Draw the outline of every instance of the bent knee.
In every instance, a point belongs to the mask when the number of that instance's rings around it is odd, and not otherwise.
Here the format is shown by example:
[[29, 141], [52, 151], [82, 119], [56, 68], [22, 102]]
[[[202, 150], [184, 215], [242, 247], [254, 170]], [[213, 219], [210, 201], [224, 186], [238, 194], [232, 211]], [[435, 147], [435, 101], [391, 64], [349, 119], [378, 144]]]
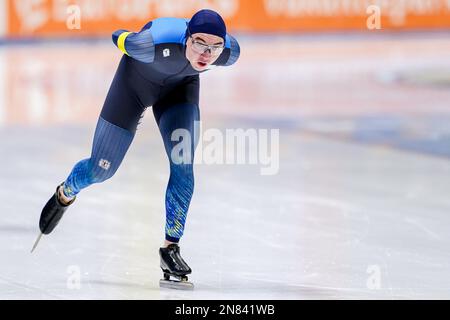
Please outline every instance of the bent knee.
[[117, 171], [119, 165], [115, 165], [107, 160], [101, 159], [100, 160], [95, 162], [91, 160], [91, 167], [90, 174], [91, 182], [94, 183], [100, 183], [105, 181], [113, 177]]

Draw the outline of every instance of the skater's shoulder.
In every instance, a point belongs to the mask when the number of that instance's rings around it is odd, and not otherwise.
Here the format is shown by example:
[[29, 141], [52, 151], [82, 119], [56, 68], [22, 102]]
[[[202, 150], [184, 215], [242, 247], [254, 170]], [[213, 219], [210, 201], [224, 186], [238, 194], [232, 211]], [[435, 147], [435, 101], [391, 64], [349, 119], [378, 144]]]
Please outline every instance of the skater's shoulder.
[[230, 50], [229, 51], [229, 55], [227, 60], [225, 64], [227, 66], [234, 64], [239, 58], [240, 54], [240, 47], [238, 42], [234, 37], [227, 33], [225, 47]]
[[225, 38], [225, 42], [224, 49], [222, 53], [215, 62], [214, 65], [219, 66], [230, 66], [234, 64], [239, 59], [240, 53], [240, 47], [238, 42], [234, 37], [229, 34], [227, 34]]
[[166, 43], [178, 43], [182, 44], [185, 39], [187, 28], [188, 23], [188, 19], [168, 17], [164, 17], [162, 18], [158, 18], [145, 25], [151, 27], [153, 39], [155, 44]]

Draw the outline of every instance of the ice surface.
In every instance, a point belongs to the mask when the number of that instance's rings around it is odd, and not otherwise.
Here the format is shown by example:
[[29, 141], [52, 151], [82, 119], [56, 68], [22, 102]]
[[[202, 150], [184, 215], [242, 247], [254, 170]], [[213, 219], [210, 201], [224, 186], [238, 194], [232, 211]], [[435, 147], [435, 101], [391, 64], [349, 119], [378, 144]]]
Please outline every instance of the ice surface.
[[[113, 179], [83, 191], [52, 234], [43, 238], [33, 255], [30, 251], [37, 234], [40, 211], [58, 184], [65, 179], [75, 162], [88, 156], [95, 123], [119, 56], [110, 43], [90, 44], [90, 59], [85, 58], [86, 48], [80, 44], [43, 46], [8, 46], [0, 48], [0, 165], [0, 299], [413, 299], [450, 298], [450, 196], [450, 161], [447, 153], [434, 154], [419, 144], [426, 138], [445, 148], [450, 136], [444, 129], [449, 127], [450, 97], [449, 87], [404, 83], [401, 78], [413, 70], [450, 70], [450, 41], [443, 35], [411, 36], [398, 38], [299, 37], [276, 39], [242, 39], [242, 58], [236, 66], [204, 75], [202, 85], [202, 118], [207, 128], [280, 128], [280, 169], [278, 175], [262, 176], [258, 165], [197, 165], [196, 170], [196, 187], [181, 248], [182, 254], [193, 270], [190, 280], [195, 284], [195, 291], [176, 291], [159, 288], [160, 271], [158, 251], [164, 237], [164, 196], [168, 175], [168, 167], [161, 139], [151, 112], [147, 113], [124, 163]], [[439, 127], [421, 121], [428, 117], [437, 117], [443, 121]], [[402, 148], [397, 139], [417, 142], [417, 148]], [[378, 121], [363, 121], [364, 139], [360, 138], [361, 117]]]

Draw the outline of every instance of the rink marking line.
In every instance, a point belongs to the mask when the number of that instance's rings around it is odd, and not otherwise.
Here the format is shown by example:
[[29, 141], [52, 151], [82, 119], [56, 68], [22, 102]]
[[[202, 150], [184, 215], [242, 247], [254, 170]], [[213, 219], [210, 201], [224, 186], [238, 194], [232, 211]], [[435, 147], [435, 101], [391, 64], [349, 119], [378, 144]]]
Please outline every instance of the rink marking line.
[[324, 133], [312, 131], [305, 129], [298, 129], [298, 133], [308, 136], [335, 142], [362, 147], [378, 151], [389, 151], [393, 153], [397, 153], [409, 155], [419, 157], [426, 159], [442, 160], [449, 161], [449, 156], [440, 154], [420, 151], [419, 150], [403, 148], [393, 145], [378, 143], [368, 143], [345, 137], [333, 135], [328, 133]]
[[[282, 119], [282, 123], [277, 125], [281, 128], [289, 130], [292, 133], [315, 138], [325, 139], [328, 141], [333, 141], [363, 147], [367, 147], [376, 150], [384, 151], [387, 150], [394, 151], [406, 154], [411, 154], [428, 158], [449, 160], [450, 154], [442, 154], [437, 152], [433, 152], [429, 150], [425, 150], [413, 148], [409, 148], [401, 144], [397, 144], [385, 143], [377, 141], [369, 141], [359, 140], [351, 136], [355, 134], [356, 130], [348, 130], [357, 125], [358, 117], [353, 117], [343, 120], [342, 119], [344, 126], [339, 127], [345, 129], [342, 134], [339, 132], [326, 130], [320, 130], [320, 128], [335, 128], [337, 124], [335, 123], [326, 123], [313, 126], [307, 126], [308, 123], [313, 123], [319, 120], [312, 120], [307, 117], [301, 117], [296, 120], [291, 119], [287, 120]], [[258, 124], [267, 124], [268, 120], [264, 118], [251, 118], [233, 117], [237, 121], [245, 121]], [[405, 117], [399, 120], [417, 120], [414, 118]], [[386, 121], [393, 120], [387, 116]], [[330, 119], [320, 120], [323, 121], [330, 121]], [[431, 113], [429, 117], [434, 116]], [[273, 121], [268, 123], [273, 123]]]
[[[373, 292], [376, 293], [378, 292], [373, 290], [360, 288], [339, 287], [323, 286], [319, 285], [299, 284], [294, 284], [290, 283], [288, 284], [285, 282], [277, 280], [266, 279], [247, 277], [244, 278], [247, 280], [254, 281], [258, 281], [262, 282], [271, 283], [283, 284], [284, 285], [288, 288], [299, 288], [314, 289], [323, 290], [336, 291], [332, 294], [337, 294], [342, 291], [346, 292], [357, 293], [369, 293]], [[391, 291], [393, 289], [389, 288], [384, 289], [387, 290]]]
[[327, 206], [333, 208], [337, 208], [344, 212], [351, 211], [355, 211], [359, 212], [363, 210], [364, 209], [360, 206], [359, 206], [346, 202], [335, 199], [331, 199], [328, 197], [323, 197], [315, 195], [302, 194], [301, 198], [300, 198], [299, 202], [306, 204], [310, 203], [311, 204], [317, 204]]
[[[106, 267], [112, 264], [113, 260], [118, 258], [122, 260], [119, 249], [116, 252], [109, 256], [106, 260], [102, 265], [98, 274], [100, 277], [102, 282], [106, 284], [111, 283], [111, 279], [119, 280], [123, 282], [121, 285], [131, 285], [142, 290], [148, 289], [145, 283], [140, 283], [133, 281], [125, 277], [113, 273], [105, 272]], [[119, 291], [123, 298], [130, 299], [132, 297], [128, 295]], [[92, 288], [93, 283], [88, 279], [89, 286]]]
[[48, 292], [43, 289], [24, 284], [13, 280], [11, 280], [2, 276], [0, 276], [0, 280], [6, 283], [6, 284], [14, 286], [18, 288], [26, 289], [39, 292], [54, 298], [63, 299], [63, 297]]
[[410, 224], [416, 227], [421, 230], [432, 238], [436, 240], [441, 239], [441, 237], [436, 233], [431, 230], [432, 229], [427, 228], [419, 223], [419, 222], [413, 219], [409, 218], [405, 218], [405, 221]]
[[270, 283], [282, 284], [286, 286], [286, 287], [305, 288], [314, 288], [332, 290], [341, 291], [339, 290], [364, 292], [367, 290], [355, 288], [347, 288], [324, 286], [317, 285], [299, 284], [287, 283], [284, 281], [277, 280], [264, 278], [252, 277], [244, 276], [243, 278], [246, 280], [251, 280]]
[[[363, 293], [367, 294], [374, 293], [369, 295], [372, 296], [377, 294], [382, 295], [388, 291], [391, 298], [405, 298], [404, 293], [400, 293], [396, 294], [395, 292], [395, 288], [390, 287], [379, 290], [375, 290], [359, 288], [339, 287], [322, 286], [314, 285], [303, 284], [297, 285], [289, 284], [288, 287], [292, 287], [323, 290], [335, 291], [334, 294], [337, 294], [336, 298], [347, 298], [345, 297], [339, 296], [339, 292], [356, 293]], [[256, 280], [264, 282], [277, 282], [281, 283], [282, 282], [272, 280], [252, 278], [248, 280]], [[405, 290], [403, 289], [416, 290], [413, 288], [398, 288], [398, 290]]]

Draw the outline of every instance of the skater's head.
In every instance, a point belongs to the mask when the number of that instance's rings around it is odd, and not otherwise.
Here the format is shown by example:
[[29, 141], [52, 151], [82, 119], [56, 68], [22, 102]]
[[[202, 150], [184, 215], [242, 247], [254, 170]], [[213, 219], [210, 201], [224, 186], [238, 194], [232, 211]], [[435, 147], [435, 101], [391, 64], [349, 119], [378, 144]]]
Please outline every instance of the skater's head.
[[226, 32], [227, 34], [225, 23], [221, 16], [215, 11], [206, 9], [196, 12], [188, 24], [188, 37], [186, 45], [186, 56], [195, 70], [202, 71], [208, 68], [208, 66], [215, 62], [222, 52], [225, 46]]

